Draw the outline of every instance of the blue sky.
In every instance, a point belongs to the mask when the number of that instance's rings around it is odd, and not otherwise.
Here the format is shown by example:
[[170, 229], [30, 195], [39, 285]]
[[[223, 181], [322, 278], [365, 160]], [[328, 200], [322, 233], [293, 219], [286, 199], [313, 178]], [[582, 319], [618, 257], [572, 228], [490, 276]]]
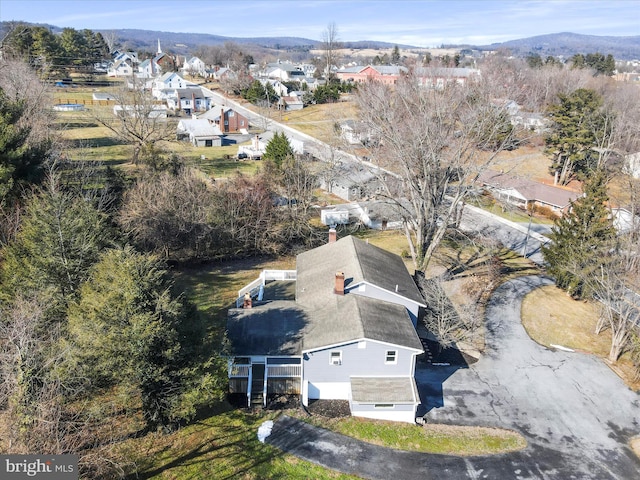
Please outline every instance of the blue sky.
[[79, 29], [86, 28], [94, 30], [130, 28], [178, 32], [206, 33], [232, 37], [293, 36], [319, 40], [329, 24], [335, 23], [341, 41], [375, 40], [426, 47], [449, 43], [467, 43], [480, 45], [550, 33], [567, 32], [586, 34], [623, 36], [640, 35], [640, 0], [343, 0], [45, 0], [0, 0], [0, 20], [21, 20]]

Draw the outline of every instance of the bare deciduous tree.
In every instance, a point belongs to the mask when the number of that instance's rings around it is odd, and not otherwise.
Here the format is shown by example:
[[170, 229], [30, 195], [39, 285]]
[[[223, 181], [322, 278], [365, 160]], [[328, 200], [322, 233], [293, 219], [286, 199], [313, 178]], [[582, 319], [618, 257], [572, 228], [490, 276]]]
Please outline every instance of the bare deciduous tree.
[[379, 196], [393, 203], [402, 216], [411, 256], [417, 269], [424, 270], [448, 228], [458, 217], [464, 201], [473, 189], [475, 181], [511, 139], [509, 135], [495, 147], [496, 136], [504, 134], [502, 122], [502, 110], [491, 102], [491, 91], [482, 83], [465, 86], [450, 85], [442, 89], [428, 89], [421, 85], [418, 78], [411, 76], [392, 88], [377, 82], [363, 85], [358, 91], [357, 100], [362, 120], [379, 143], [371, 148], [372, 159], [384, 170], [376, 170], [382, 187]]
[[176, 176], [165, 173], [143, 177], [126, 193], [118, 221], [124, 231], [132, 235], [135, 241], [145, 249], [163, 254], [165, 258], [180, 259], [202, 256], [206, 256], [208, 237], [213, 229], [209, 224], [212, 205], [212, 196], [202, 176], [192, 169], [184, 169]]
[[150, 94], [134, 82], [133, 88], [129, 89], [124, 87], [114, 94], [118, 108], [114, 111], [98, 107], [90, 111], [89, 115], [96, 121], [108, 129], [115, 139], [133, 146], [132, 162], [136, 164], [145, 157], [145, 153], [157, 151], [156, 144], [161, 141], [175, 137], [176, 131], [176, 125], [158, 110], [158, 106]]
[[322, 42], [320, 47], [323, 52], [323, 66], [325, 70], [324, 74], [327, 79], [331, 79], [333, 76], [332, 67], [336, 64], [338, 57], [338, 51], [341, 47], [338, 28], [332, 21], [322, 33], [321, 38]]

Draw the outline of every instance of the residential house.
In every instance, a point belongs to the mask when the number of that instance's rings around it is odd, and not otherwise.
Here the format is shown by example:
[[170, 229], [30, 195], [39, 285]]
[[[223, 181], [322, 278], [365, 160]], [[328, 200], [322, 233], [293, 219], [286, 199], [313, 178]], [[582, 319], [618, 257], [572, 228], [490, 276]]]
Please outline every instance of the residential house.
[[530, 180], [492, 171], [487, 171], [480, 175], [478, 181], [491, 193], [497, 198], [505, 202], [526, 210], [532, 207], [546, 209], [557, 216], [561, 216], [570, 210], [571, 203], [583, 194], [569, 189], [548, 185]]
[[336, 71], [336, 77], [342, 81], [350, 83], [365, 83], [371, 81], [377, 81], [389, 85], [393, 85], [397, 84], [398, 80], [405, 76], [408, 72], [407, 67], [397, 66], [375, 66], [369, 65], [367, 66], [357, 66], [341, 69]]
[[520, 126], [536, 132], [542, 132], [547, 127], [548, 122], [542, 113], [524, 111], [518, 103], [512, 100], [495, 100], [493, 103], [497, 108], [504, 109], [510, 119], [511, 124], [515, 126]]
[[152, 84], [152, 94], [155, 98], [163, 100], [166, 99], [168, 92], [177, 89], [183, 89], [189, 87], [198, 87], [195, 83], [186, 80], [177, 73], [175, 72], [166, 72], [154, 80]]
[[302, 98], [298, 95], [292, 92], [292, 95], [281, 96], [278, 102], [277, 109], [287, 111], [292, 111], [301, 110], [304, 108], [304, 104]]
[[280, 80], [274, 79], [259, 79], [260, 83], [267, 89], [267, 85], [270, 85], [278, 96], [288, 96], [289, 90], [286, 85], [283, 84]]
[[107, 75], [111, 77], [116, 77], [129, 76], [133, 75], [139, 62], [136, 52], [115, 52], [113, 62], [108, 66]]
[[216, 67], [208, 72], [207, 76], [216, 80], [234, 79], [237, 78], [237, 74], [232, 69], [225, 67]]
[[175, 111], [182, 111], [187, 115], [191, 115], [197, 112], [204, 112], [210, 109], [214, 102], [213, 97], [207, 95], [206, 90], [199, 87], [188, 87], [186, 88], [179, 88], [167, 90], [163, 93], [169, 109]]
[[178, 141], [189, 141], [193, 146], [200, 147], [207, 147], [222, 146], [222, 134], [216, 125], [211, 123], [205, 119], [192, 118], [180, 120], [177, 126], [177, 132], [176, 136]]
[[363, 122], [359, 122], [352, 120], [347, 120], [339, 123], [340, 133], [341, 137], [348, 143], [352, 145], [361, 145], [370, 140], [371, 136], [369, 130]]
[[421, 311], [426, 305], [412, 278], [400, 257], [351, 236], [335, 240], [335, 230], [331, 230], [329, 243], [296, 256], [296, 271], [264, 271], [258, 280], [240, 290], [237, 307], [228, 311], [227, 331], [232, 355], [229, 365], [230, 393], [243, 397], [248, 405], [266, 405], [270, 399], [283, 394], [300, 395], [304, 406], [315, 400], [348, 400], [352, 415], [357, 416], [414, 423], [420, 401], [414, 377], [417, 356], [424, 352], [415, 328]]
[[[267, 146], [276, 132], [269, 130], [261, 134], [253, 137], [249, 145], [240, 145], [238, 148], [238, 155], [247, 157], [253, 159], [260, 159], [264, 155]], [[295, 153], [301, 155], [304, 150], [304, 143], [301, 141], [287, 136], [290, 145]]]
[[375, 168], [371, 168], [359, 163], [349, 163], [336, 166], [320, 176], [320, 188], [339, 197], [346, 201], [351, 202], [373, 197], [381, 191], [380, 173]]
[[197, 118], [206, 119], [210, 122], [218, 126], [219, 130], [224, 134], [236, 134], [240, 133], [244, 134], [248, 133], [249, 121], [246, 117], [228, 106], [223, 106], [215, 104], [206, 112]]
[[419, 84], [427, 88], [440, 90], [448, 85], [455, 84], [464, 85], [470, 82], [479, 80], [481, 75], [480, 70], [476, 69], [468, 68], [429, 67], [418, 67], [413, 70], [414, 75], [418, 80]]
[[267, 64], [261, 75], [270, 79], [275, 79], [283, 81], [301, 81], [306, 76], [304, 70], [290, 62], [278, 62], [276, 63], [271, 63]]
[[162, 72], [175, 72], [176, 68], [176, 63], [175, 59], [171, 56], [167, 54], [163, 53], [158, 53], [153, 59], [155, 64], [159, 66]]
[[129, 76], [133, 75], [135, 67], [131, 60], [120, 60], [112, 63], [109, 67], [107, 73], [108, 77], [120, 77]]
[[205, 78], [207, 75], [206, 68], [206, 64], [202, 60], [197, 57], [193, 56], [187, 60], [185, 56], [185, 61], [181, 69], [182, 73], [185, 75], [195, 76], [199, 76]]
[[404, 222], [402, 215], [402, 211], [410, 211], [411, 207], [408, 204], [401, 207], [396, 203], [383, 200], [371, 200], [369, 201], [359, 201], [346, 204], [334, 205], [321, 209], [321, 222], [325, 225], [329, 226], [341, 224], [361, 224], [371, 229], [378, 230], [399, 229], [403, 228]]
[[147, 59], [140, 63], [138, 67], [138, 76], [141, 78], [154, 78], [162, 73], [162, 67], [156, 63], [154, 58], [150, 58], [152, 59]]

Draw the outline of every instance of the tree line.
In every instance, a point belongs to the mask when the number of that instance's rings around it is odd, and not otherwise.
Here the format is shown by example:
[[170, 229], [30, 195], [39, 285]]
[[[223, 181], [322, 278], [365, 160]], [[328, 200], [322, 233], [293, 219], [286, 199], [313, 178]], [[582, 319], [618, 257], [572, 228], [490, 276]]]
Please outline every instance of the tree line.
[[[121, 476], [123, 458], [114, 444], [136, 429], [140, 432], [174, 429], [193, 418], [199, 410], [215, 404], [226, 395], [226, 347], [223, 332], [209, 330], [204, 317], [175, 286], [172, 265], [278, 253], [315, 246], [321, 237], [311, 220], [311, 205], [317, 178], [296, 159], [284, 134], [271, 143], [262, 172], [254, 177], [237, 176], [217, 183], [175, 157], [171, 161], [140, 164], [135, 177], [127, 177], [120, 171], [90, 162], [64, 160], [60, 152], [64, 149], [46, 102], [34, 97], [33, 85], [42, 85], [33, 71], [23, 63], [11, 60], [0, 67], [0, 302], [0, 408], [4, 411], [11, 453], [45, 452], [79, 454], [82, 473], [93, 478]], [[126, 422], [131, 428], [121, 429], [118, 422]]]
[[21, 59], [32, 66], [42, 75], [66, 74], [71, 70], [92, 68], [94, 64], [110, 59], [110, 48], [100, 32], [95, 32], [89, 29], [77, 30], [70, 28], [64, 28], [58, 36], [49, 29], [42, 26], [33, 26], [19, 23], [12, 25], [9, 32], [2, 41], [1, 48], [4, 55], [13, 56]]

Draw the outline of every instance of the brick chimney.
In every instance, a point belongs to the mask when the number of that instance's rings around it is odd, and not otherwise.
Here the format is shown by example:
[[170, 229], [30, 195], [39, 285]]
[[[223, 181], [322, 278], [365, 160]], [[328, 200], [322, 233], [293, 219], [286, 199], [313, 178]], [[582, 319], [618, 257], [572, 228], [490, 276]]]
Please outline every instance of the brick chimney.
[[328, 243], [332, 243], [336, 242], [337, 238], [337, 233], [335, 228], [330, 228], [329, 233]]
[[334, 293], [338, 295], [344, 295], [345, 279], [345, 277], [344, 272], [337, 272], [335, 275], [335, 282]]
[[222, 133], [226, 133], [226, 130], [224, 114], [224, 107], [221, 108], [220, 125], [220, 129]]

